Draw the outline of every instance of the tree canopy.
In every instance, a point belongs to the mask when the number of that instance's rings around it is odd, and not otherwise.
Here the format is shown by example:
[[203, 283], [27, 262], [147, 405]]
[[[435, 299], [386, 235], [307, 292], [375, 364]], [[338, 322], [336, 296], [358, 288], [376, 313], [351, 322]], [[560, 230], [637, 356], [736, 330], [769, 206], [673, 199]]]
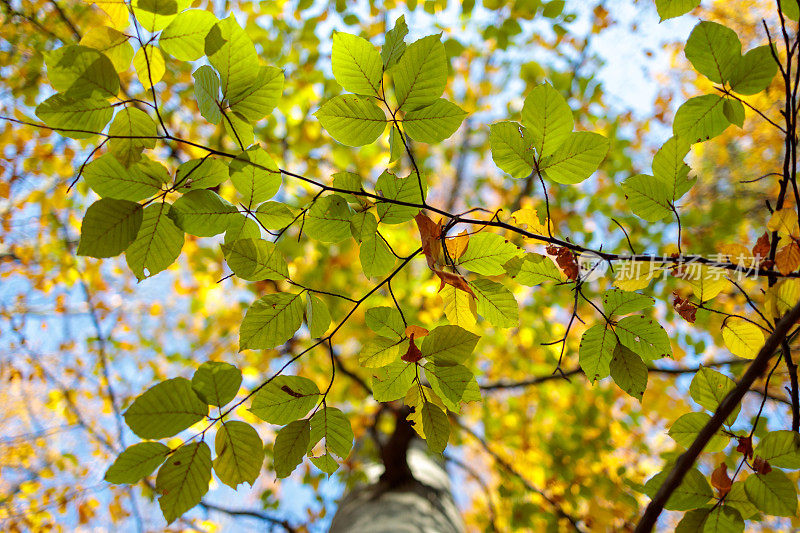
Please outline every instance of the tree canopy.
[[[800, 405], [797, 364], [800, 315], [800, 194], [797, 181], [797, 129], [800, 58], [800, 1], [780, 0], [761, 6], [732, 1], [566, 2], [562, 0], [205, 2], [145, 0], [3, 0], [0, 217], [0, 331], [5, 412], [0, 440], [0, 521], [8, 531], [87, 527], [130, 530], [237, 527], [299, 531], [324, 529], [341, 494], [366, 481], [369, 468], [386, 457], [389, 437], [406, 417], [431, 454], [447, 463], [469, 531], [736, 531], [799, 527]], [[622, 73], [624, 36], [638, 36], [645, 19], [663, 30], [634, 53], [663, 58], [659, 90], [643, 115], [605, 90], [604, 79]]]

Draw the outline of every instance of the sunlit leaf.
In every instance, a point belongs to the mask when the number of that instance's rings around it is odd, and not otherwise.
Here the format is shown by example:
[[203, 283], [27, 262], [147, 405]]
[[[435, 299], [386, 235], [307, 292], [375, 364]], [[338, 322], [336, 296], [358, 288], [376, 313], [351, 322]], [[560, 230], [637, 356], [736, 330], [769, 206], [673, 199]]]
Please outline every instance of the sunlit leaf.
[[159, 504], [166, 520], [170, 523], [187, 511], [197, 505], [208, 490], [211, 474], [212, 465], [209, 446], [204, 442], [193, 442], [180, 447], [160, 468], [156, 480], [156, 491], [160, 493]]
[[157, 384], [140, 395], [124, 413], [125, 422], [136, 435], [145, 439], [155, 439], [171, 437], [203, 419], [208, 413], [208, 406], [204, 401], [200, 400], [192, 388], [191, 382], [184, 378], [173, 378]]

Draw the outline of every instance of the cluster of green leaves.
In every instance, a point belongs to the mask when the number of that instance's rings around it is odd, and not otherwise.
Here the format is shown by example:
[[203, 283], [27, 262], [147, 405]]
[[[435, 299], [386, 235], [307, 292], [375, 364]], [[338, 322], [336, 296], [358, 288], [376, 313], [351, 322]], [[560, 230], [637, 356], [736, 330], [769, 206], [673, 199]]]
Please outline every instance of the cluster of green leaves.
[[[748, 457], [754, 458], [755, 471], [742, 480], [731, 482], [726, 473], [717, 481], [712, 474], [712, 484], [696, 467], [690, 471], [665, 505], [668, 510], [687, 511], [675, 531], [736, 532], [744, 531], [744, 519], [760, 520], [762, 515], [792, 517], [797, 515], [797, 486], [783, 470], [800, 470], [800, 433], [786, 430], [761, 432], [756, 446], [752, 448], [752, 433], [734, 430], [730, 427], [735, 423], [739, 412], [738, 407], [725, 422], [726, 430], [718, 432], [708, 443], [704, 452], [723, 452], [733, 442], [738, 443], [737, 451]], [[736, 385], [731, 378], [710, 368], [701, 368], [694, 376], [689, 391], [691, 398], [708, 412], [714, 412], [725, 397]], [[691, 412], [682, 416], [672, 424], [668, 434], [682, 447], [689, 447], [699, 432], [712, 416], [705, 412]], [[642, 489], [644, 493], [653, 496], [665, 479], [672, 465], [667, 463], [663, 471], [650, 478]], [[714, 498], [714, 487], [719, 491], [719, 496], [713, 505], [708, 503]], [[719, 468], [725, 473], [725, 464], [734, 460], [732, 456]]]

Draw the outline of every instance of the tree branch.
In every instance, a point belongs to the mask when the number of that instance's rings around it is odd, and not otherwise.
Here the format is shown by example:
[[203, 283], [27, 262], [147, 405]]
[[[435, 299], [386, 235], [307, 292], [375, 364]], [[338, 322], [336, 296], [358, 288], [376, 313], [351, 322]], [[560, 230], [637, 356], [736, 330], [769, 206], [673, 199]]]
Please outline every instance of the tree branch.
[[722, 401], [710, 420], [703, 428], [685, 453], [680, 456], [645, 511], [637, 525], [634, 533], [650, 533], [670, 496], [680, 485], [686, 473], [691, 469], [702, 450], [723, 424], [725, 420], [735, 409], [755, 381], [763, 375], [773, 354], [785, 339], [790, 329], [800, 318], [800, 301], [776, 324], [775, 330], [769, 337], [736, 386]]

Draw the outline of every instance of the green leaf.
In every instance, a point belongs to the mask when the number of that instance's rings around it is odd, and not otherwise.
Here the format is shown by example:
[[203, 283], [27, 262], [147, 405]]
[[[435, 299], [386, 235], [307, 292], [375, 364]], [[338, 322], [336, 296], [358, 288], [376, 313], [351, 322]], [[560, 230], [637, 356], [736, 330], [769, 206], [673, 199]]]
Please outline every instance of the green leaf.
[[225, 98], [231, 99], [248, 90], [255, 82], [259, 74], [260, 66], [255, 48], [249, 36], [238, 24], [232, 14], [226, 19], [219, 21], [210, 29], [205, 38], [204, 45], [205, 54], [212, 65], [220, 75], [221, 86], [222, 92]]
[[655, 177], [643, 174], [639, 174], [630, 177], [621, 184], [630, 207], [634, 214], [649, 222], [657, 222], [672, 215], [671, 200], [671, 191], [665, 183]]
[[305, 419], [291, 422], [278, 432], [275, 440], [274, 449], [274, 465], [276, 474], [278, 478], [284, 478], [290, 475], [292, 472], [302, 461], [307, 449], [310, 436], [310, 421]]
[[337, 82], [346, 90], [356, 94], [379, 97], [383, 70], [382, 59], [376, 48], [368, 41], [358, 36], [340, 32], [335, 32], [332, 39], [333, 45], [331, 58], [333, 75]]
[[447, 416], [440, 408], [433, 403], [426, 401], [422, 408], [421, 416], [427, 444], [430, 451], [437, 453], [442, 453], [445, 449], [449, 440], [450, 426]]
[[325, 439], [324, 449], [327, 454], [331, 452], [342, 459], [347, 459], [353, 446], [354, 436], [348, 417], [340, 410], [333, 407], [325, 407], [314, 414], [311, 418], [310, 438], [307, 447], [309, 453], [320, 440]]
[[229, 244], [223, 244], [222, 248], [228, 265], [236, 276], [247, 281], [274, 280], [281, 280], [288, 279], [289, 275], [287, 264], [276, 245], [263, 239], [245, 238], [236, 240]]
[[683, 15], [700, 5], [701, 0], [655, 0], [657, 11], [662, 20], [665, 20]]
[[135, 239], [127, 248], [125, 254], [128, 265], [139, 281], [156, 274], [168, 268], [180, 255], [184, 242], [184, 232], [178, 228], [169, 216], [171, 206], [164, 202], [157, 202], [150, 205], [143, 210], [142, 221]]
[[553, 154], [542, 159], [539, 168], [549, 179], [562, 184], [574, 184], [582, 182], [594, 173], [605, 158], [609, 148], [609, 142], [607, 138], [599, 134], [590, 132], [572, 132], [565, 141]]
[[212, 466], [210, 449], [205, 442], [195, 442], [180, 447], [159, 469], [156, 480], [156, 491], [161, 494], [159, 504], [166, 521], [170, 523], [199, 503], [202, 497], [208, 490], [211, 474]]
[[[692, 412], [683, 415], [676, 420], [670, 428], [668, 434], [674, 440], [680, 445], [686, 448], [690, 447], [700, 431], [710, 420], [711, 416], [706, 413], [696, 412]], [[716, 433], [702, 451], [710, 453], [723, 451], [730, 441], [730, 439], [724, 435]]]
[[383, 337], [375, 337], [367, 340], [358, 356], [359, 364], [366, 368], [379, 368], [387, 365], [399, 359], [400, 355], [407, 349], [408, 341], [391, 339]]
[[745, 524], [738, 510], [727, 505], [718, 505], [709, 512], [704, 524], [703, 533], [740, 533], [744, 531]]
[[192, 74], [195, 81], [194, 90], [195, 98], [197, 102], [199, 111], [204, 118], [214, 124], [218, 124], [222, 116], [219, 101], [220, 82], [217, 72], [211, 67], [207, 65], [203, 65]]
[[255, 139], [254, 132], [254, 127], [248, 119], [242, 115], [236, 112], [223, 112], [223, 117], [222, 122], [225, 132], [238, 147], [244, 151], [249, 146], [253, 144]]
[[563, 96], [548, 83], [536, 86], [525, 99], [521, 114], [522, 122], [528, 131], [539, 159], [551, 155], [567, 141], [574, 126], [574, 121], [572, 112]]
[[379, 402], [387, 402], [397, 400], [404, 397], [411, 386], [416, 376], [416, 366], [399, 360], [375, 370], [372, 379], [372, 388], [374, 399]]
[[[156, 144], [157, 129], [155, 123], [149, 115], [143, 111], [134, 107], [126, 107], [117, 113], [108, 131], [110, 136], [120, 136], [121, 138], [110, 138], [109, 143], [109, 150], [119, 161], [123, 166], [128, 167], [141, 159], [143, 149], [154, 148]], [[126, 137], [152, 137], [150, 138], [124, 138]]]
[[713, 22], [703, 21], [696, 25], [689, 36], [685, 48], [686, 57], [697, 71], [709, 78], [712, 82], [721, 83], [730, 79], [739, 62], [741, 55], [741, 44], [735, 32], [723, 25]]
[[76, 99], [87, 98], [91, 100], [102, 97], [104, 99], [115, 97], [119, 91], [119, 78], [113, 64], [109, 58], [97, 50], [82, 45], [67, 45], [45, 54], [48, 78], [53, 87], [60, 93], [64, 93], [71, 98]]
[[319, 198], [306, 213], [303, 230], [311, 239], [327, 243], [338, 243], [351, 237], [350, 222], [353, 212], [343, 197], [338, 195], [331, 195]]
[[393, 28], [386, 33], [385, 42], [381, 49], [381, 56], [383, 63], [384, 70], [387, 70], [394, 66], [403, 54], [406, 48], [404, 38], [408, 33], [408, 29], [403, 14], [395, 22]]
[[475, 334], [455, 325], [443, 325], [435, 328], [426, 336], [420, 348], [424, 357], [441, 364], [458, 364], [462, 363], [472, 354], [479, 339]]
[[217, 22], [217, 18], [210, 12], [202, 9], [191, 9], [178, 14], [160, 34], [158, 42], [160, 49], [181, 61], [195, 61], [204, 55], [205, 41], [206, 35]]
[[399, 311], [393, 307], [375, 307], [367, 310], [365, 316], [366, 325], [373, 331], [379, 335], [386, 337], [391, 337], [404, 338], [406, 326]]
[[152, 197], [161, 190], [162, 180], [167, 171], [157, 163], [151, 162], [136, 164], [127, 169], [112, 155], [107, 153], [87, 165], [84, 170], [83, 176], [91, 189], [103, 198], [112, 198], [122, 200], [137, 201]]
[[395, 267], [396, 258], [392, 253], [385, 241], [377, 235], [374, 235], [366, 239], [361, 243], [359, 255], [364, 274], [368, 277], [383, 277], [390, 273]]
[[176, 189], [181, 192], [186, 192], [190, 190], [209, 189], [218, 186], [228, 180], [229, 176], [229, 166], [217, 159], [211, 158], [204, 158], [202, 159], [192, 159], [183, 163], [177, 168], [175, 179]]
[[[756, 94], [764, 90], [769, 86], [777, 71], [777, 65], [771, 53], [769, 45], [754, 48], [745, 53], [739, 61], [730, 79], [731, 88], [733, 91], [743, 95], [749, 95]], [[796, 3], [794, 8], [797, 9]]]
[[316, 404], [320, 395], [319, 387], [310, 379], [298, 376], [279, 375], [258, 391], [253, 399], [249, 411], [266, 422], [274, 424], [286, 424], [304, 417]]
[[491, 147], [492, 159], [499, 168], [515, 178], [524, 178], [532, 173], [535, 162], [535, 154], [533, 148], [533, 140], [527, 130], [515, 122], [505, 121], [496, 123], [491, 125], [489, 138]]
[[189, 7], [191, 0], [132, 0], [130, 5], [137, 20], [148, 31], [153, 32], [161, 30], [171, 23], [177, 14]]
[[618, 322], [615, 330], [621, 344], [625, 346], [640, 356], [646, 361], [650, 361], [664, 357], [670, 357], [672, 352], [669, 338], [666, 332], [656, 320], [640, 315], [634, 315], [623, 318]]
[[517, 246], [498, 235], [493, 233], [483, 232], [471, 236], [468, 243], [467, 248], [458, 260], [459, 265], [473, 272], [487, 276], [501, 275], [505, 273], [504, 264], [519, 253]]
[[800, 18], [800, 7], [795, 0], [780, 0], [780, 5], [785, 17], [791, 20], [796, 21]]
[[610, 362], [610, 374], [615, 383], [624, 391], [641, 402], [647, 386], [648, 378], [648, 371], [647, 367], [639, 356], [621, 344], [617, 344], [613, 352], [613, 357]]
[[469, 283], [476, 297], [477, 312], [494, 326], [500, 328], [517, 327], [519, 323], [519, 314], [518, 305], [511, 291], [502, 284], [486, 279], [480, 278]]
[[716, 95], [702, 95], [688, 100], [677, 110], [673, 124], [673, 133], [679, 140], [690, 143], [703, 142], [720, 134], [731, 124], [725, 116], [723, 108], [724, 104], [724, 99]]
[[505, 264], [504, 268], [508, 274], [520, 284], [532, 287], [548, 280], [558, 282], [562, 282], [564, 278], [563, 274], [549, 257], [533, 253], [527, 253], [521, 257], [514, 257]]
[[447, 82], [448, 66], [445, 49], [440, 39], [440, 34], [425, 37], [414, 42], [408, 46], [394, 69], [394, 84], [399, 109], [410, 111], [430, 104], [437, 100], [443, 93]]
[[331, 317], [327, 306], [324, 301], [310, 293], [307, 295], [306, 318], [306, 322], [308, 326], [309, 332], [312, 338], [321, 338], [330, 327]]
[[767, 433], [759, 441], [754, 451], [755, 455], [761, 457], [769, 462], [772, 466], [781, 468], [792, 469], [800, 469], [800, 436], [797, 432], [786, 430], [780, 430]]
[[282, 70], [271, 66], [260, 66], [258, 75], [252, 85], [229, 98], [229, 105], [232, 110], [251, 122], [257, 121], [270, 114], [278, 103], [283, 91], [284, 83], [284, 74]]
[[675, 533], [703, 533], [705, 523], [711, 510], [711, 507], [704, 507], [692, 510], [685, 513], [685, 514], [676, 526]]
[[598, 379], [602, 379], [606, 377], [610, 374], [610, 363], [614, 356], [618, 341], [613, 331], [605, 325], [601, 324], [597, 324], [586, 330], [581, 339], [579, 350], [579, 363], [586, 376], [593, 382]]
[[690, 190], [696, 180], [687, 178], [690, 168], [684, 163], [684, 159], [688, 153], [690, 148], [689, 143], [679, 140], [675, 137], [671, 137], [654, 156], [652, 168], [654, 177], [665, 184], [670, 192], [668, 196], [674, 202], [680, 199], [684, 194]]
[[741, 128], [743, 127], [745, 116], [744, 106], [741, 102], [731, 99], [725, 99], [723, 106], [723, 112], [725, 116], [731, 123]]
[[[422, 179], [422, 192], [420, 188], [420, 181], [414, 173], [405, 178], [399, 178], [388, 171], [384, 171], [379, 177], [376, 183], [376, 191], [386, 199], [422, 205], [424, 201], [427, 189], [426, 182]], [[398, 224], [413, 219], [421, 208], [389, 203], [378, 200], [377, 211], [381, 223], [388, 224]]]
[[273, 293], [265, 296], [255, 301], [248, 310], [240, 328], [239, 347], [241, 351], [245, 349], [271, 349], [283, 344], [291, 338], [302, 324], [303, 310], [303, 305], [301, 293]]
[[406, 113], [402, 121], [403, 126], [408, 136], [417, 141], [431, 144], [440, 142], [450, 137], [460, 126], [467, 113], [455, 104], [440, 98], [430, 105]]
[[236, 367], [225, 362], [207, 361], [200, 365], [192, 377], [192, 388], [199, 398], [210, 405], [223, 407], [233, 400], [238, 392], [242, 382], [242, 372]]
[[[735, 388], [735, 382], [730, 378], [710, 368], [702, 367], [695, 375], [690, 385], [689, 392], [692, 399], [707, 410], [714, 412], [727, 394]], [[740, 407], [738, 404], [734, 411], [728, 417], [725, 422], [729, 425], [734, 423], [738, 415]]]
[[372, 143], [384, 132], [387, 120], [384, 111], [380, 108], [370, 99], [354, 95], [345, 94], [337, 96], [325, 103], [314, 114], [323, 126], [334, 139], [343, 144], [350, 146], [361, 146]]
[[797, 496], [795, 482], [791, 481], [782, 471], [774, 469], [767, 474], [751, 474], [744, 482], [745, 491], [750, 501], [761, 511], [769, 515], [776, 516], [795, 517], [797, 512]]
[[117, 484], [133, 484], [151, 474], [165, 460], [170, 449], [162, 443], [156, 442], [141, 442], [126, 448], [116, 459], [106, 472], [104, 478], [107, 482]]
[[353, 214], [350, 220], [350, 227], [352, 236], [359, 244], [366, 241], [377, 237], [378, 226], [378, 222], [374, 214], [370, 211], [361, 211]]
[[59, 93], [48, 98], [37, 107], [35, 113], [46, 125], [57, 130], [65, 136], [76, 139], [88, 138], [102, 131], [111, 119], [114, 110], [104, 98], [98, 96], [82, 97], [74, 97]]
[[390, 149], [390, 163], [399, 160], [405, 152], [405, 146], [403, 140], [403, 135], [395, 125], [392, 125], [390, 129], [389, 141]]
[[543, 5], [542, 16], [549, 18], [554, 18], [558, 17], [562, 13], [565, 6], [565, 0], [551, 0]]
[[[359, 175], [351, 172], [338, 172], [333, 175], [333, 181], [332, 186], [338, 189], [355, 192], [359, 192], [363, 191], [362, 179]], [[341, 192], [339, 193], [347, 200], [349, 204], [356, 206], [364, 207], [368, 206], [367, 200], [354, 194], [348, 194]], [[366, 215], [366, 211], [357, 214]]]
[[171, 437], [203, 419], [208, 413], [208, 405], [197, 397], [189, 380], [184, 378], [173, 378], [157, 384], [146, 391], [137, 398], [124, 414], [125, 421], [132, 431], [142, 439], [157, 439]]
[[334, 473], [340, 466], [332, 456], [328, 454], [323, 455], [318, 457], [309, 456], [311, 462], [318, 468], [329, 475]]
[[200, 237], [210, 237], [225, 232], [237, 211], [235, 207], [211, 190], [194, 190], [186, 193], [175, 201], [169, 215], [181, 229], [190, 234]]
[[217, 455], [213, 462], [213, 468], [221, 482], [236, 490], [239, 484], [247, 482], [251, 487], [259, 476], [264, 460], [264, 445], [257, 431], [250, 425], [241, 421], [230, 421], [222, 424], [215, 437], [215, 451]]
[[79, 44], [93, 48], [101, 52], [110, 59], [115, 69], [118, 73], [127, 71], [130, 66], [134, 53], [133, 48], [130, 43], [130, 37], [123, 33], [107, 26], [95, 26], [87, 30], [81, 39]]
[[745, 485], [743, 481], [737, 481], [733, 483], [730, 491], [725, 498], [725, 503], [738, 510], [743, 518], [748, 519], [753, 517], [758, 513], [758, 509], [750, 501], [745, 490]]
[[223, 244], [223, 253], [225, 254], [227, 247], [233, 246], [234, 242], [241, 239], [252, 239], [261, 240], [261, 232], [257, 223], [241, 213], [235, 213], [225, 233]]
[[473, 374], [468, 368], [459, 364], [447, 364], [440, 366], [433, 363], [427, 363], [424, 367], [428, 379], [434, 392], [438, 395], [450, 411], [459, 412], [461, 402], [479, 401], [481, 399], [480, 390]]
[[[711, 487], [703, 474], [699, 472], [696, 468], [692, 468], [686, 474], [678, 488], [674, 491], [664, 507], [666, 510], [684, 511], [697, 508], [703, 505], [713, 497], [713, 492]], [[657, 474], [647, 481], [644, 488], [646, 494], [652, 498], [656, 493], [666, 478], [669, 472], [669, 468], [665, 468], [664, 471]]]
[[604, 311], [609, 315], [625, 315], [648, 308], [653, 306], [655, 302], [654, 298], [634, 292], [630, 292], [617, 289], [612, 289], [605, 292], [602, 298]]
[[84, 216], [81, 227], [81, 235], [77, 251], [78, 255], [100, 258], [113, 257], [123, 252], [136, 238], [143, 219], [142, 205], [131, 201], [106, 198], [102, 198], [91, 205]]
[[255, 215], [258, 220], [266, 229], [273, 230], [279, 230], [291, 224], [294, 219], [294, 216], [289, 208], [284, 204], [277, 202], [271, 201], [261, 204], [257, 209]]

